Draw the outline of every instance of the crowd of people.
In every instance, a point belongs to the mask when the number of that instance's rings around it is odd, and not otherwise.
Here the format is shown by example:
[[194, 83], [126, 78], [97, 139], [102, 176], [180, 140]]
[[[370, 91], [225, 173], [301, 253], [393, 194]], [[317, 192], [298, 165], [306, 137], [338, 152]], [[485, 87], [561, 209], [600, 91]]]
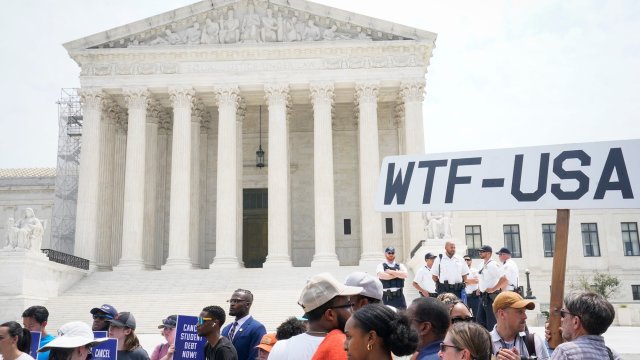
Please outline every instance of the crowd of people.
[[[406, 356], [416, 360], [448, 359], [503, 360], [534, 359], [620, 359], [619, 355], [605, 345], [602, 335], [612, 323], [615, 315], [614, 307], [600, 295], [589, 292], [571, 292], [565, 297], [563, 309], [555, 309], [561, 318], [561, 333], [565, 341], [554, 350], [548, 346], [549, 333], [537, 334], [528, 331], [526, 310], [534, 310], [535, 304], [507, 286], [511, 281], [499, 273], [490, 275], [496, 284], [483, 284], [482, 273], [495, 271], [490, 264], [491, 248], [486, 246], [481, 249], [484, 266], [478, 273], [480, 280], [474, 281], [464, 260], [454, 257], [456, 247], [447, 242], [444, 256], [428, 253], [425, 257], [427, 268], [432, 276], [416, 273], [417, 288], [422, 296], [415, 299], [407, 306], [402, 290], [407, 276], [406, 267], [395, 262], [395, 248], [389, 247], [385, 250], [386, 260], [378, 268], [377, 276], [354, 271], [342, 283], [329, 273], [321, 273], [309, 278], [298, 300], [303, 316], [287, 318], [273, 333], [267, 333], [265, 326], [249, 313], [254, 300], [251, 291], [238, 288], [230, 297], [228, 311], [217, 305], [203, 307], [197, 318], [197, 334], [206, 341], [203, 351], [204, 360], [240, 360], [269, 359], [274, 360], [391, 359]], [[49, 313], [44, 306], [32, 306], [22, 313], [23, 324], [13, 321], [0, 324], [0, 354], [3, 360], [34, 360], [29, 354], [31, 343], [31, 331], [40, 332], [37, 360], [90, 360], [92, 347], [110, 338], [117, 339], [117, 360], [173, 360], [178, 315], [168, 315], [158, 327], [166, 341], [156, 346], [149, 356], [136, 335], [136, 320], [131, 312], [119, 312], [108, 303], [90, 310], [93, 320], [92, 327], [78, 320], [61, 326], [56, 337], [46, 331]], [[480, 303], [471, 302], [466, 285], [478, 285]], [[487, 318], [494, 318], [494, 326], [487, 328]], [[433, 280], [431, 285], [423, 283], [424, 278]], [[95, 332], [104, 332], [107, 336], [96, 336]], [[484, 316], [485, 322], [479, 321], [478, 315]], [[482, 296], [487, 292], [496, 296]]]

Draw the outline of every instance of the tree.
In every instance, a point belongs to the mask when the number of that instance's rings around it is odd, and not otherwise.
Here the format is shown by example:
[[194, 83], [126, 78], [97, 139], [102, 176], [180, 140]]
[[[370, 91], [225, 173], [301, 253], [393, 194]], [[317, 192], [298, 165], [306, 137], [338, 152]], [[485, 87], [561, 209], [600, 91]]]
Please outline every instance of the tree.
[[574, 289], [590, 291], [600, 294], [607, 300], [614, 296], [620, 288], [620, 282], [618, 278], [612, 275], [604, 273], [595, 272], [591, 278], [587, 275], [581, 274], [576, 280], [571, 283], [571, 288]]

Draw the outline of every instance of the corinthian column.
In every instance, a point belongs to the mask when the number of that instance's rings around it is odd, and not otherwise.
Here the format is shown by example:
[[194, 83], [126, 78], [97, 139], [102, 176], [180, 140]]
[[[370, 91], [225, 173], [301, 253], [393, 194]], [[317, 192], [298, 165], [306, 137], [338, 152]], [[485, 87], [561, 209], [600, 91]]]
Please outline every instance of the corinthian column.
[[144, 88], [124, 89], [125, 99], [127, 104], [129, 116], [125, 171], [122, 250], [122, 256], [116, 270], [138, 270], [144, 268], [144, 263], [142, 255], [144, 219], [145, 187], [146, 122], [147, 106], [149, 102], [149, 92]]
[[287, 105], [290, 99], [288, 85], [280, 85], [265, 86], [266, 98], [269, 110], [269, 118], [268, 141], [269, 146], [268, 161], [268, 194], [269, 198], [268, 215], [268, 254], [263, 267], [291, 267], [291, 263], [289, 246], [290, 242], [290, 230], [291, 226], [290, 211], [289, 140], [289, 136], [287, 116]]
[[191, 188], [190, 237], [190, 257], [194, 268], [200, 268], [199, 256], [200, 252], [199, 246], [200, 198], [200, 126], [205, 110], [204, 104], [201, 100], [197, 100], [194, 105], [191, 118], [192, 122], [191, 127]]
[[162, 108], [159, 102], [154, 101], [149, 104], [149, 111], [147, 112], [146, 131], [145, 185], [144, 187], [145, 195], [144, 209], [143, 246], [143, 257], [146, 269], [155, 269], [159, 267], [161, 263], [156, 263], [155, 249], [158, 238], [156, 231], [156, 223], [161, 213], [157, 204], [157, 196], [160, 187], [157, 186], [158, 170], [158, 132], [160, 116]]
[[[424, 141], [423, 116], [422, 112], [424, 97], [424, 80], [419, 80], [415, 81], [407, 81], [402, 83], [400, 89], [400, 96], [401, 100], [404, 104], [404, 121], [401, 122], [403, 130], [404, 154], [408, 155], [417, 154], [424, 154], [425, 150]], [[426, 235], [424, 229], [424, 225], [421, 214], [416, 212], [403, 213], [403, 232], [405, 239], [404, 243], [411, 247], [415, 246], [421, 239], [425, 239]]]
[[171, 170], [170, 208], [169, 249], [167, 261], [164, 268], [177, 268], [184, 269], [191, 268], [191, 261], [189, 257], [191, 202], [190, 204], [191, 182], [191, 111], [192, 103], [195, 92], [190, 88], [172, 88], [169, 92], [173, 106], [174, 113]]
[[104, 94], [101, 89], [86, 88], [79, 91], [82, 98], [83, 108], [83, 131], [81, 144], [82, 148], [80, 156], [77, 209], [76, 214], [76, 225], [74, 249], [74, 255], [89, 260], [92, 267], [95, 267], [95, 248], [97, 241], [97, 234], [99, 190], [99, 164], [101, 143], [100, 126]]
[[377, 181], [380, 169], [377, 106], [378, 85], [374, 83], [360, 83], [355, 86], [359, 113], [359, 155], [360, 189], [361, 231], [361, 254], [360, 265], [374, 266], [382, 260], [382, 232], [381, 215], [374, 208], [374, 199]]
[[310, 266], [339, 266], [335, 248], [334, 188], [333, 154], [332, 135], [332, 118], [331, 113], [334, 96], [334, 88], [333, 83], [311, 84], [311, 99], [314, 111], [314, 199], [315, 221], [315, 253]]
[[240, 100], [238, 87], [222, 87], [215, 90], [219, 113], [218, 132], [217, 188], [216, 219], [216, 254], [211, 267], [240, 268], [236, 246], [238, 227], [237, 222], [242, 220], [237, 218], [237, 209], [240, 205], [237, 200], [238, 185], [237, 180], [237, 167], [242, 165], [237, 163], [237, 138], [236, 115]]

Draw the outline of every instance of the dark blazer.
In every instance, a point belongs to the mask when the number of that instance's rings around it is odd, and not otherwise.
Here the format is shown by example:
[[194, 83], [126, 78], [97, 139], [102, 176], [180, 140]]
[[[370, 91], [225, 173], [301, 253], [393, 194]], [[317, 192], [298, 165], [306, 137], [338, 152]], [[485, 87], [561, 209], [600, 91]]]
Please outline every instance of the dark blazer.
[[[232, 342], [238, 354], [238, 360], [253, 360], [257, 358], [258, 354], [258, 350], [256, 347], [260, 342], [262, 338], [266, 333], [265, 327], [251, 316], [243, 323], [241, 327], [236, 329]], [[222, 336], [228, 337], [229, 332], [235, 319], [222, 329]]]

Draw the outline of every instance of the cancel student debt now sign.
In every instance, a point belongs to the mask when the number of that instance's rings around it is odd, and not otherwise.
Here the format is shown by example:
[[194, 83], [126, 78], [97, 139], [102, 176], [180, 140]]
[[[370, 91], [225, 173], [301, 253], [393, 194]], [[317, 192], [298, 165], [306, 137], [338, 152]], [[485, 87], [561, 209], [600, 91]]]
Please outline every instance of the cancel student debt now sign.
[[386, 157], [383, 162], [376, 192], [376, 210], [381, 212], [469, 210], [553, 209], [626, 208], [640, 208], [640, 139], [617, 141], [559, 145], [435, 154], [395, 156]]

